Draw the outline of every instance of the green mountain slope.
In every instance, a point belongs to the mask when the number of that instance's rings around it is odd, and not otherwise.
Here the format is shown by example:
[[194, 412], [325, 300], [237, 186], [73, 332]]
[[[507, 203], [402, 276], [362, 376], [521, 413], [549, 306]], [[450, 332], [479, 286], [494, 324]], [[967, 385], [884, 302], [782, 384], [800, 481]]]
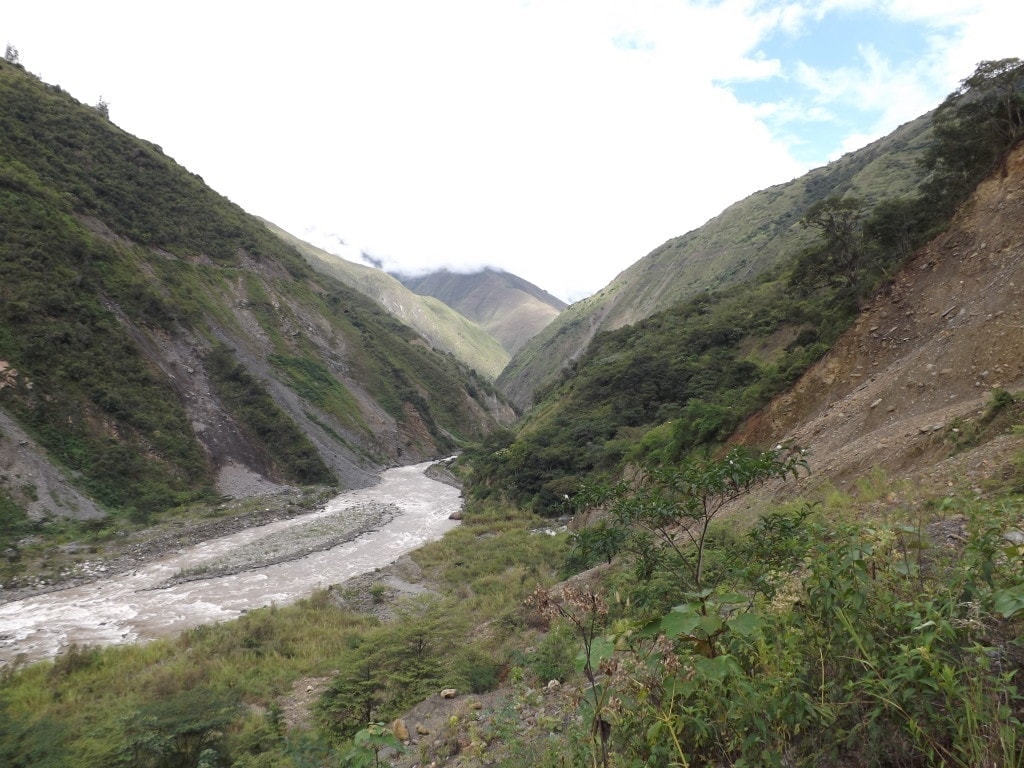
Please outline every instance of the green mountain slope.
[[917, 162], [927, 148], [930, 120], [928, 115], [906, 124], [884, 138], [793, 181], [762, 190], [733, 205], [701, 227], [669, 241], [642, 258], [595, 295], [572, 305], [516, 354], [497, 382], [519, 407], [528, 407], [537, 388], [569, 361], [577, 359], [598, 332], [615, 329], [638, 321], [696, 294], [725, 288], [751, 279], [811, 242], [813, 235], [798, 224], [806, 209], [832, 195], [854, 194], [871, 204], [885, 197], [894, 198], [911, 191], [920, 181], [923, 173]]
[[489, 268], [468, 275], [444, 270], [417, 277], [399, 276], [402, 283], [418, 294], [435, 297], [468, 318], [478, 323], [513, 356], [529, 340], [555, 319], [567, 304], [525, 280], [504, 271]]
[[[737, 426], [783, 392], [835, 343], [874, 296], [883, 308], [912, 283], [898, 272], [915, 250], [951, 224], [959, 206], [989, 173], [1011, 180], [1011, 151], [1024, 135], [1024, 108], [1020, 96], [1024, 67], [1016, 60], [980, 64], [978, 72], [932, 114], [904, 127], [902, 138], [880, 154], [879, 145], [790, 185], [749, 198], [701, 230], [672, 243], [641, 262], [642, 268], [658, 274], [662, 252], [672, 247], [730, 239], [718, 224], [788, 192], [793, 210], [775, 220], [785, 223], [774, 243], [778, 261], [734, 285], [702, 291], [629, 324], [611, 328], [643, 302], [643, 295], [668, 294], [663, 270], [660, 279], [629, 281], [635, 267], [604, 293], [633, 293], [629, 305], [595, 301], [603, 315], [576, 314], [568, 331], [593, 337], [582, 353], [533, 392], [535, 404], [515, 440], [491, 446], [477, 458], [475, 491], [485, 496], [495, 492], [546, 513], [557, 512], [583, 482], [619, 474], [625, 466], [673, 466], [730, 438]], [[980, 337], [967, 341], [959, 363], [954, 362], [949, 328], [971, 309], [977, 309], [1017, 283], [1007, 265], [1001, 262], [1002, 278], [980, 279], [974, 266], [977, 294], [971, 299], [964, 279], [937, 280], [942, 295], [930, 298], [931, 331], [907, 329], [919, 308], [878, 309], [869, 332], [885, 339], [882, 350], [914, 341], [914, 350], [924, 349], [938, 336], [924, 368], [908, 378], [918, 390], [870, 420], [894, 422], [895, 413], [925, 401], [922, 378], [942, 360], [944, 377], [968, 369], [970, 386], [979, 387], [991, 371], [983, 360], [996, 359], [992, 366], [1005, 380], [1012, 342], [996, 338], [997, 352], [990, 355]], [[986, 207], [984, 218], [950, 237], [943, 249], [978, 240], [952, 261], [957, 264], [987, 250], [989, 241], [1016, 242], [1004, 219], [986, 236], [980, 232], [1006, 202], [973, 203]], [[871, 392], [884, 355], [877, 351], [850, 372], [847, 386]], [[810, 203], [810, 189], [822, 178], [829, 182], [822, 198]], [[1006, 296], [986, 317], [991, 321], [1005, 313]], [[931, 254], [917, 270], [934, 270], [940, 257]], [[840, 388], [830, 386], [825, 396], [829, 407]], [[879, 175], [880, 166], [908, 171]], [[799, 230], [806, 242], [787, 239]], [[869, 346], [863, 340], [856, 345], [859, 355]], [[869, 411], [887, 400], [876, 396]], [[963, 302], [959, 315], [946, 319]]]
[[[105, 508], [144, 517], [180, 503], [231, 490], [229, 480], [240, 473], [278, 483], [369, 484], [377, 467], [445, 454], [465, 440], [481, 438], [509, 411], [483, 379], [449, 356], [436, 354], [418, 334], [346, 284], [314, 272], [297, 251], [153, 146], [120, 130], [99, 113], [10, 63], [1, 63], [0, 82], [0, 407], [76, 487]], [[25, 509], [37, 493], [33, 483], [3, 472], [1, 503]], [[70, 508], [35, 510], [38, 515], [76, 513]]]
[[315, 270], [338, 280], [374, 299], [391, 314], [417, 331], [437, 349], [451, 354], [474, 370], [493, 380], [498, 376], [510, 359], [510, 354], [496, 338], [478, 324], [477, 318], [466, 316], [445, 302], [419, 295], [394, 277], [381, 270], [349, 261], [316, 247], [288, 233], [271, 223], [265, 222], [270, 230], [301, 253]]

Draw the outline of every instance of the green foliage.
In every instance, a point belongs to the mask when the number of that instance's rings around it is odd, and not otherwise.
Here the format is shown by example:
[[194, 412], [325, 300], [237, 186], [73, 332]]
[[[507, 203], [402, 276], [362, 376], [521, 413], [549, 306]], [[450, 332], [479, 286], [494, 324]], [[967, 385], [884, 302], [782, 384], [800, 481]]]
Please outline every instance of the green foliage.
[[866, 249], [863, 241], [861, 225], [864, 214], [864, 203], [857, 198], [832, 196], [811, 206], [800, 220], [803, 227], [814, 227], [820, 232], [821, 242], [807, 253], [816, 259], [803, 265], [809, 274], [805, 281], [819, 280], [823, 277], [834, 277], [843, 280], [851, 287], [855, 286], [862, 269], [861, 264], [865, 257]]
[[[166, 381], [155, 375], [118, 319], [104, 305], [104, 301], [121, 301], [125, 309], [136, 308], [143, 324], [166, 314], [143, 281], [121, 279], [131, 271], [131, 257], [86, 237], [69, 214], [62, 199], [53, 197], [28, 170], [15, 165], [0, 188], [0, 206], [5, 224], [0, 242], [0, 330], [5, 360], [17, 372], [16, 385], [3, 388], [0, 398], [21, 423], [58, 461], [80, 475], [87, 490], [101, 502], [112, 507], [149, 514], [206, 493], [212, 481], [201, 450], [195, 440], [181, 402]], [[110, 359], [117, 359], [118, 376], [110, 376]]]
[[269, 362], [284, 373], [286, 379], [295, 391], [308, 401], [334, 416], [345, 426], [366, 428], [357, 400], [345, 387], [321, 362], [307, 358], [275, 354], [268, 357]]
[[575, 484], [613, 474], [625, 461], [679, 461], [691, 451], [722, 442], [747, 417], [790, 383], [823, 354], [855, 315], [857, 303], [842, 284], [832, 284], [795, 296], [786, 277], [771, 275], [728, 291], [702, 296], [633, 325], [597, 336], [564, 381], [538, 404], [513, 444], [493, 452], [482, 461], [474, 457], [470, 494], [500, 491], [517, 502], [531, 504], [535, 511], [550, 515], [559, 511], [567, 491], [563, 478], [572, 478]]
[[382, 723], [371, 723], [365, 728], [357, 732], [353, 740], [353, 746], [348, 752], [342, 755], [341, 762], [342, 768], [375, 768], [380, 765], [380, 753], [382, 749], [390, 749], [401, 753], [405, 748], [388, 727]]
[[70, 756], [66, 742], [67, 726], [58, 719], [50, 716], [34, 717], [20, 717], [12, 711], [8, 702], [0, 697], [0, 764], [14, 768], [61, 768], [66, 765]]
[[973, 74], [961, 82], [960, 87], [946, 98], [934, 114], [934, 143], [924, 161], [932, 175], [924, 191], [924, 198], [941, 212], [950, 215], [981, 179], [998, 167], [1006, 174], [1006, 157], [1009, 150], [1024, 134], [1024, 62], [1016, 58], [980, 62]]
[[482, 694], [495, 690], [498, 686], [500, 681], [501, 665], [488, 654], [470, 647], [456, 661], [453, 668], [457, 676], [464, 681], [469, 692], [476, 694]]
[[[314, 745], [309, 738], [286, 738], [262, 721], [259, 729], [238, 726], [251, 715], [233, 707], [238, 698], [268, 706], [299, 677], [328, 674], [335, 658], [370, 625], [369, 620], [341, 613], [324, 599], [304, 601], [286, 609], [269, 608], [250, 612], [238, 621], [201, 627], [173, 641], [155, 641], [144, 645], [96, 649], [74, 648], [51, 664], [38, 664], [21, 670], [7, 669], [0, 676], [0, 699], [8, 704], [0, 728], [11, 727], [11, 739], [0, 739], [0, 745], [10, 746], [11, 765], [46, 765], [42, 757], [22, 763], [26, 755], [53, 755], [52, 765], [70, 767], [160, 764], [160, 759], [177, 766], [177, 756], [203, 738], [199, 753], [212, 746], [224, 757], [268, 753], [276, 758], [262, 767], [322, 765], [326, 762], [303, 762], [303, 755], [325, 754], [324, 744]], [[137, 749], [140, 763], [131, 762]]]
[[599, 520], [571, 535], [571, 547], [566, 563], [566, 569], [571, 573], [577, 573], [602, 562], [610, 564], [615, 556], [625, 547], [629, 534], [628, 530], [614, 521]]
[[565, 621], [555, 625], [543, 638], [535, 650], [526, 660], [539, 685], [543, 685], [552, 680], [562, 681], [569, 679], [575, 671], [575, 660], [578, 653], [578, 641], [571, 627]]
[[800, 453], [777, 450], [755, 452], [737, 446], [720, 459], [694, 456], [676, 465], [648, 466], [636, 479], [613, 486], [584, 487], [574, 501], [578, 509], [606, 508], [607, 523], [593, 535], [601, 537], [600, 546], [612, 554], [619, 548], [629, 551], [639, 560], [642, 577], [651, 579], [655, 567], [666, 567], [678, 583], [701, 595], [705, 587], [705, 555], [712, 523], [726, 505], [772, 479], [795, 477], [808, 466]]
[[[808, 524], [807, 509], [769, 516], [753, 531], [742, 559], [766, 558], [757, 568], [733, 570], [730, 590], [707, 589], [643, 625], [620, 620], [598, 655], [610, 689], [603, 715], [608, 721], [614, 763], [656, 766], [715, 764], [793, 766], [886, 765], [1024, 765], [1024, 698], [1013, 675], [1020, 663], [1019, 649], [1010, 641], [1019, 631], [1024, 570], [1018, 547], [1008, 545], [1002, 534], [1021, 519], [1020, 504], [972, 509], [967, 545], [957, 552], [930, 551], [921, 524], [888, 526]], [[576, 763], [593, 762], [590, 747], [575, 754]], [[763, 575], [773, 573], [774, 589], [762, 591]]]
[[[3, 553], [31, 530], [31, 525], [26, 512], [9, 497], [4, 491], [0, 488], [0, 553]], [[3, 566], [0, 564], [0, 574], [3, 574]]]
[[259, 261], [272, 257], [283, 260], [288, 270], [297, 276], [308, 274], [308, 268], [295, 252], [283, 247], [267, 229], [237, 206], [208, 188], [199, 177], [182, 170], [155, 145], [140, 141], [105, 120], [94, 108], [78, 103], [60, 89], [46, 86], [21, 69], [5, 68], [0, 73], [0, 87], [5, 108], [0, 118], [0, 152], [33, 168], [41, 182], [78, 214], [93, 217], [123, 236], [143, 245], [156, 245], [178, 254], [205, 254], [220, 263], [235, 263], [242, 252]]
[[191, 768], [205, 765], [215, 765], [221, 761], [210, 762], [210, 750], [216, 755], [222, 745], [223, 732], [238, 716], [241, 704], [236, 695], [208, 688], [195, 688], [143, 706], [127, 720], [125, 727], [127, 746], [132, 756], [131, 765], [141, 768]]
[[329, 484], [334, 482], [334, 477], [308, 439], [277, 405], [264, 388], [235, 358], [231, 351], [221, 345], [208, 353], [204, 361], [212, 384], [226, 408], [252, 434], [254, 443], [265, 447], [283, 476], [290, 481], [305, 484]]
[[984, 440], [1009, 431], [1024, 420], [1024, 403], [1003, 388], [994, 388], [991, 392], [990, 399], [981, 415], [976, 417], [961, 416], [950, 421], [945, 430], [945, 438], [955, 453], [978, 445]]

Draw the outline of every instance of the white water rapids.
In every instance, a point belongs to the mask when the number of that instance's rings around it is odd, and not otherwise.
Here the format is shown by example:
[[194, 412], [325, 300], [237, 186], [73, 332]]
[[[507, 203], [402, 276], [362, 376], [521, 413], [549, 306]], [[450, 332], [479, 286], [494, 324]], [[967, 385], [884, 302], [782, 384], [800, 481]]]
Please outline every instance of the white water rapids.
[[[384, 471], [377, 486], [343, 493], [330, 501], [323, 510], [249, 529], [193, 546], [176, 554], [149, 563], [129, 573], [0, 605], [0, 667], [18, 660], [28, 662], [54, 657], [69, 645], [108, 645], [138, 642], [172, 634], [206, 623], [234, 619], [248, 610], [267, 605], [291, 603], [320, 589], [387, 565], [405, 553], [440, 536], [455, 525], [448, 517], [461, 506], [460, 490], [425, 476], [426, 463]], [[345, 514], [345, 510], [365, 508], [368, 504], [398, 507], [393, 518], [380, 528], [334, 547], [296, 559], [220, 577], [194, 580], [167, 587], [166, 582], [183, 570], [201, 568], [204, 562], [221, 562], [235, 552], [290, 529]]]

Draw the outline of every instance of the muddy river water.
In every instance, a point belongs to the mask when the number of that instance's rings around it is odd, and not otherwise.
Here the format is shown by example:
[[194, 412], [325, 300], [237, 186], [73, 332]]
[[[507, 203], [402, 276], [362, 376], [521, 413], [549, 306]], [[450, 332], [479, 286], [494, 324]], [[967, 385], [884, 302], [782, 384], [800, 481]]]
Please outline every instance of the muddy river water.
[[[139, 642], [179, 632], [203, 624], [236, 618], [247, 610], [271, 604], [288, 604], [320, 589], [386, 565], [456, 525], [448, 517], [461, 506], [460, 490], [425, 476], [428, 463], [384, 471], [377, 486], [343, 493], [329, 502], [322, 510], [253, 528], [202, 543], [109, 579], [0, 604], [0, 667], [18, 660], [29, 662], [54, 657], [71, 644], [106, 645]], [[296, 555], [309, 541], [344, 538], [345, 521], [367, 515], [367, 509], [380, 515], [381, 525], [377, 529], [305, 556]], [[261, 550], [284, 562], [243, 569], [236, 566], [239, 558], [255, 557]], [[205, 572], [240, 571], [203, 579]], [[171, 583], [184, 572], [190, 574], [187, 582]]]

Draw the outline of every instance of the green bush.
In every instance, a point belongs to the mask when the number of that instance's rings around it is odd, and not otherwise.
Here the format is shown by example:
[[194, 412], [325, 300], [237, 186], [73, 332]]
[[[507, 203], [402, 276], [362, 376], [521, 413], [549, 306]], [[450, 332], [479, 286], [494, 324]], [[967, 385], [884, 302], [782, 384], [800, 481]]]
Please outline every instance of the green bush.
[[285, 479], [302, 484], [332, 484], [335, 479], [310, 441], [274, 401], [263, 386], [239, 363], [226, 347], [216, 347], [208, 353], [204, 361], [212, 383], [224, 405], [253, 436], [253, 443], [265, 449]]
[[542, 685], [551, 680], [566, 681], [575, 675], [575, 661], [579, 651], [575, 634], [570, 626], [563, 622], [556, 622], [544, 636], [534, 652], [528, 656], [528, 664], [538, 683]]

